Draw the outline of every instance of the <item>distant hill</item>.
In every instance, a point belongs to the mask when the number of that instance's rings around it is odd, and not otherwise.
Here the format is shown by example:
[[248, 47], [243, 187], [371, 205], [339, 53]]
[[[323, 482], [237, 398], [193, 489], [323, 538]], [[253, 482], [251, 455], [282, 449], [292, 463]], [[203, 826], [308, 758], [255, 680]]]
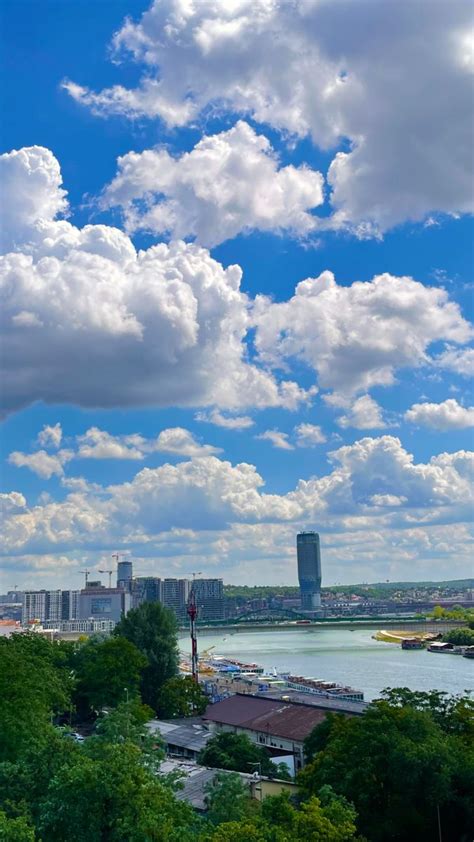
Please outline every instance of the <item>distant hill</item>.
[[[469, 589], [474, 589], [474, 578], [467, 579], [434, 581], [360, 583], [352, 585], [335, 585], [323, 587], [322, 592], [336, 592], [349, 593], [376, 598], [388, 597], [391, 593], [410, 590], [414, 588], [430, 590], [447, 589], [458, 591]], [[299, 595], [299, 587], [294, 585], [278, 585], [256, 586], [234, 585], [224, 585], [224, 593], [226, 597], [244, 600], [258, 599], [276, 597], [285, 597], [289, 598]]]

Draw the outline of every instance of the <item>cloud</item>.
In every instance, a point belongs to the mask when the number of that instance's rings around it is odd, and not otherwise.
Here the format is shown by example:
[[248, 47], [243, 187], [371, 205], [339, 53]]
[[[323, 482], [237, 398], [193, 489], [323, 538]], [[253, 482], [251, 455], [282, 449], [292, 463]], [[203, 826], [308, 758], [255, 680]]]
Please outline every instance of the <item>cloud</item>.
[[474, 375], [474, 348], [458, 349], [449, 346], [443, 353], [434, 358], [434, 364], [439, 368], [451, 371], [462, 376], [471, 377]]
[[[127, 441], [125, 437], [115, 437], [105, 431], [101, 430], [96, 427], [92, 427], [84, 434], [77, 437], [79, 448], [76, 455], [77, 458], [90, 459], [111, 459], [142, 460], [144, 457], [142, 450], [135, 446], [131, 445], [130, 440]], [[144, 442], [140, 437], [136, 437], [140, 440], [138, 443]]]
[[[242, 463], [235, 465], [211, 455], [139, 471], [130, 482], [101, 487], [82, 483], [70, 484], [66, 498], [57, 502], [50, 500], [29, 507], [21, 493], [5, 494], [4, 555], [36, 555], [108, 551], [112, 545], [142, 556], [177, 556], [189, 556], [206, 558], [211, 546], [217, 573], [228, 553], [230, 567], [238, 563], [240, 551], [247, 560], [280, 553], [268, 533], [286, 537], [284, 554], [294, 559], [294, 536], [299, 528], [317, 524], [327, 546], [345, 546], [345, 557], [358, 565], [366, 557], [379, 564], [385, 550], [392, 556], [400, 549], [415, 564], [421, 540], [431, 552], [454, 531], [450, 527], [456, 523], [454, 544], [466, 553], [468, 537], [463, 537], [471, 519], [473, 454], [464, 452], [438, 454], [425, 463], [416, 461], [395, 436], [368, 437], [332, 452], [330, 472], [300, 480], [294, 489], [279, 495], [264, 492], [264, 481], [253, 465]], [[452, 550], [439, 550], [445, 558]]]
[[[80, 230], [67, 222], [48, 219], [63, 202], [63, 190], [48, 175], [51, 168], [51, 152], [38, 146], [23, 150], [20, 159], [3, 156], [3, 162], [11, 194], [35, 190], [36, 181], [30, 184], [29, 175], [33, 159], [36, 169], [46, 168], [45, 180], [39, 179], [40, 197], [30, 205], [44, 216], [34, 218], [33, 210], [17, 231], [16, 250], [0, 258], [0, 284], [4, 300], [2, 309], [3, 361], [2, 384], [6, 411], [15, 411], [39, 399], [47, 403], [71, 403], [85, 407], [206, 406], [235, 409], [247, 406], [281, 406], [293, 409], [311, 396], [292, 381], [278, 382], [268, 371], [248, 360], [246, 338], [250, 326], [250, 299], [240, 291], [241, 268], [233, 264], [225, 269], [205, 250], [179, 241], [137, 252], [129, 238], [117, 229], [102, 225], [87, 225]], [[15, 318], [26, 311], [33, 315], [27, 322]], [[46, 182], [51, 193], [49, 203], [44, 196]], [[4, 214], [9, 215], [9, 201], [4, 201]]]
[[440, 403], [431, 403], [427, 402], [414, 404], [405, 414], [405, 420], [426, 427], [441, 431], [470, 428], [474, 426], [474, 407], [465, 408], [454, 399], [448, 399]]
[[338, 286], [331, 272], [326, 271], [316, 278], [308, 278], [297, 285], [294, 297], [285, 302], [275, 303], [263, 296], [257, 297], [254, 313], [256, 327], [255, 346], [262, 360], [279, 367], [283, 361], [295, 358], [303, 361], [317, 372], [319, 385], [347, 397], [380, 385], [394, 384], [396, 369], [432, 364], [428, 351], [432, 343], [443, 340], [463, 344], [472, 337], [472, 329], [462, 316], [458, 305], [450, 300], [446, 291], [436, 287], [427, 287], [409, 277], [397, 277], [387, 274], [378, 275], [368, 282], [356, 282], [349, 286]]
[[290, 443], [288, 434], [276, 429], [269, 429], [254, 437], [257, 439], [271, 442], [273, 446], [278, 449], [289, 450], [294, 450], [294, 446]]
[[437, 213], [457, 214], [472, 211], [471, 169], [472, 123], [469, 105], [471, 98], [471, 67], [466, 55], [473, 20], [468, 2], [431, 3], [428, 16], [424, 0], [402, 3], [390, 0], [378, 5], [371, 0], [324, 2], [273, 3], [266, 0], [243, 0], [235, 5], [223, 0], [184, 4], [178, 0], [155, 0], [137, 23], [127, 19], [112, 41], [116, 56], [128, 55], [145, 69], [137, 87], [127, 89], [119, 84], [96, 93], [70, 80], [63, 85], [72, 97], [98, 115], [120, 114], [133, 119], [140, 116], [159, 117], [170, 126], [186, 125], [211, 108], [233, 114], [246, 115], [287, 135], [310, 136], [319, 148], [337, 150], [328, 171], [333, 211], [329, 226], [348, 228], [359, 236], [374, 236], [404, 221], [432, 219]]
[[45, 425], [38, 435], [38, 443], [44, 447], [49, 446], [55, 448], [59, 448], [62, 438], [62, 430], [61, 425], [58, 421], [55, 425]]
[[299, 447], [313, 447], [319, 444], [326, 442], [326, 437], [322, 431], [320, 426], [313, 425], [308, 423], [302, 423], [295, 427], [294, 431], [296, 438], [296, 445]]
[[[37, 146], [33, 146], [0, 155], [0, 182], [2, 186], [2, 204], [4, 208], [0, 233], [0, 243], [3, 252], [29, 241], [37, 227], [67, 210], [66, 191], [61, 188], [62, 179], [59, 164], [50, 150]], [[17, 314], [17, 321], [25, 321], [33, 315], [26, 310]]]
[[350, 408], [350, 412], [346, 415], [341, 416], [337, 421], [338, 425], [343, 428], [353, 427], [357, 429], [369, 429], [382, 428], [386, 426], [382, 415], [381, 408], [375, 400], [368, 395], [364, 395], [356, 399]]
[[123, 209], [126, 229], [130, 234], [140, 229], [157, 234], [170, 234], [174, 239], [192, 237], [205, 246], [212, 247], [227, 239], [255, 230], [283, 232], [299, 236], [309, 233], [316, 227], [316, 220], [308, 211], [323, 203], [322, 176], [305, 165], [278, 167], [278, 159], [266, 137], [259, 135], [245, 122], [239, 121], [233, 128], [220, 134], [203, 137], [190, 152], [185, 152], [179, 157], [172, 157], [165, 149], [147, 150], [141, 153], [131, 152], [118, 159], [118, 174], [103, 192], [101, 206], [107, 208], [119, 205]]
[[247, 416], [225, 416], [217, 408], [209, 412], [198, 412], [194, 419], [200, 422], [210, 423], [223, 428], [238, 430], [246, 429], [254, 425], [255, 423], [251, 417]]
[[162, 430], [152, 446], [153, 450], [191, 457], [195, 457], [221, 453], [221, 449], [207, 444], [200, 444], [188, 430], [178, 427]]
[[44, 450], [40, 450], [30, 454], [26, 454], [19, 451], [15, 451], [10, 454], [8, 458], [9, 463], [18, 467], [26, 467], [39, 476], [44, 479], [49, 479], [54, 475], [63, 476], [64, 472], [63, 468], [65, 463], [71, 460], [74, 455], [72, 451], [68, 450], [61, 450], [53, 455], [48, 453]]

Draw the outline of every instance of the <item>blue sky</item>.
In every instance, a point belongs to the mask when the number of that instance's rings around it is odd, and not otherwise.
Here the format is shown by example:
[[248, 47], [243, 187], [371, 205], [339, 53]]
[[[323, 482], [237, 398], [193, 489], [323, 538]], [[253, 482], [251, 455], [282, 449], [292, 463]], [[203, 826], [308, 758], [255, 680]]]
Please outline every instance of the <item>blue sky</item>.
[[84, 563], [98, 570], [115, 550], [132, 555], [138, 572], [184, 576], [197, 569], [235, 583], [295, 583], [295, 532], [310, 527], [321, 532], [325, 583], [460, 577], [472, 574], [469, 452], [472, 447], [472, 189], [472, 158], [467, 3], [433, 4], [429, 21], [421, 4], [326, 2], [282, 7], [266, 2], [204, 2], [193, 9], [174, 0], [69, 4], [20, 0], [2, 4], [2, 127], [4, 343], [2, 477], [6, 538], [0, 586], [75, 586]]

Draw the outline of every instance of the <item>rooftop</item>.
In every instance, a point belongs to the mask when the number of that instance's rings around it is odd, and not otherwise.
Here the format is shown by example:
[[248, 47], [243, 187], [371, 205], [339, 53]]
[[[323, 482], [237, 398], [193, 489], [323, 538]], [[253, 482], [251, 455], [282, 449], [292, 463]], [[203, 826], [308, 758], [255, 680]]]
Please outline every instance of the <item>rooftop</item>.
[[175, 746], [197, 752], [202, 751], [213, 734], [202, 724], [201, 720], [180, 720], [170, 721], [153, 719], [148, 722], [147, 726], [152, 734], [158, 731], [161, 735], [165, 743], [169, 746]]
[[320, 724], [326, 717], [326, 711], [313, 705], [298, 703], [243, 694], [237, 694], [208, 707], [203, 717], [205, 721], [238, 727], [296, 741], [303, 741], [316, 726]]

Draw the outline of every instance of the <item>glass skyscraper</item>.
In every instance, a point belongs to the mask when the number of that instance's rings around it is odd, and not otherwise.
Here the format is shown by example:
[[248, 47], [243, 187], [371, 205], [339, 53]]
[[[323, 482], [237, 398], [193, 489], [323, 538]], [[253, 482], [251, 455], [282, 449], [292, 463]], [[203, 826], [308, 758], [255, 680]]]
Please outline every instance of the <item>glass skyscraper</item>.
[[298, 575], [301, 597], [301, 606], [303, 610], [311, 611], [320, 609], [321, 603], [321, 569], [320, 540], [318, 532], [302, 532], [297, 535], [297, 553]]

